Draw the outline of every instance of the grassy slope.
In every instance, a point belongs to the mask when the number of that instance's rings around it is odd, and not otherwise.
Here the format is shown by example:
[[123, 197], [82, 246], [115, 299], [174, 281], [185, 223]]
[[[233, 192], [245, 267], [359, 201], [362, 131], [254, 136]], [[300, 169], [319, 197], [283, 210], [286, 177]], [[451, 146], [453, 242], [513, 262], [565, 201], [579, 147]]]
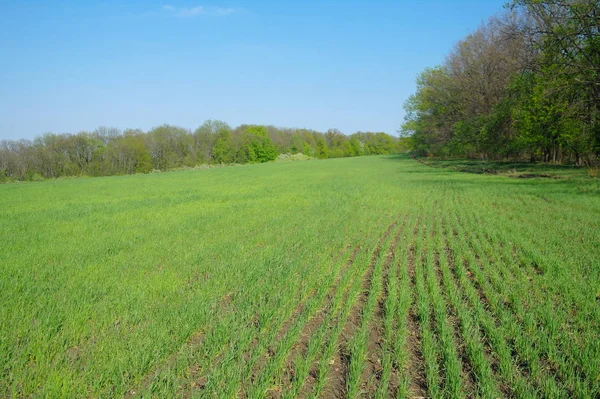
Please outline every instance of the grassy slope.
[[[398, 216], [409, 215], [404, 233], [392, 231], [385, 245], [397, 234], [398, 264], [417, 263], [418, 296], [431, 306], [431, 340], [426, 343], [427, 381], [439, 381], [441, 392], [509, 392], [588, 394], [597, 392], [599, 315], [600, 251], [596, 242], [600, 228], [599, 183], [590, 180], [512, 179], [506, 177], [468, 174], [432, 168], [403, 157], [386, 156], [262, 165], [132, 176], [62, 180], [0, 186], [0, 332], [0, 395], [116, 396], [150, 391], [161, 397], [197, 387], [233, 394], [248, 388], [262, 371], [274, 374], [263, 385], [281, 380], [289, 343], [299, 340], [306, 325], [323, 306], [351, 317], [355, 309], [343, 306], [345, 296], [359, 301], [360, 278], [379, 239]], [[400, 290], [382, 278], [411, 274], [400, 269], [391, 273], [384, 250], [375, 266], [376, 297], [365, 298], [357, 327], [355, 360], [369, 355], [367, 320], [377, 320], [375, 306]], [[479, 334], [471, 335], [467, 329], [471, 320], [481, 320], [478, 328], [508, 339], [497, 344], [515, 346], [518, 358], [503, 359], [518, 369], [524, 362], [537, 382], [521, 387], [499, 371], [491, 375], [490, 364], [500, 360], [477, 353], [489, 345]], [[466, 296], [441, 296], [452, 283], [442, 245], [448, 246], [474, 270], [455, 274], [456, 288]], [[540, 342], [538, 352], [531, 354], [514, 342], [519, 329]], [[395, 342], [386, 347], [385, 377], [405, 381], [416, 376], [399, 376], [391, 371], [393, 350], [402, 346]], [[508, 301], [495, 311], [495, 302], [480, 310], [465, 299], [478, 292], [489, 300]], [[356, 260], [343, 277], [337, 277], [352, 249], [361, 246]], [[466, 336], [468, 365], [462, 364], [453, 346], [461, 348]], [[280, 343], [282, 358], [263, 355], [274, 341]], [[513, 255], [522, 266], [504, 277], [498, 273], [514, 264], [506, 258]], [[364, 374], [359, 367], [346, 384], [357, 389]], [[512, 330], [501, 330], [484, 321], [504, 318]], [[328, 288], [339, 280], [339, 297], [328, 302]], [[386, 318], [388, 339], [391, 325], [405, 325], [402, 319]], [[423, 255], [407, 255], [411, 239]], [[323, 346], [338, 336], [323, 330]], [[443, 364], [452, 365], [456, 371], [446, 377]], [[550, 331], [550, 340], [540, 338], [541, 331]], [[481, 385], [474, 388], [465, 372]], [[408, 363], [411, 350], [401, 356]], [[404, 279], [400, 287], [413, 286]], [[560, 314], [552, 320], [552, 309]], [[448, 311], [447, 320], [438, 313]]]

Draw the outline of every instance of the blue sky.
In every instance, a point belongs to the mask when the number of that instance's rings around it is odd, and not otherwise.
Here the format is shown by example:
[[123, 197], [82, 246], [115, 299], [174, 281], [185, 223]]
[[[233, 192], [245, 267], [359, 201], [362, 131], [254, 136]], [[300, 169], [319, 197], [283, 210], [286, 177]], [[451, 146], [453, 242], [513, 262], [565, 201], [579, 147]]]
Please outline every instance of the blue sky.
[[46, 132], [71, 133], [103, 126], [147, 129], [165, 123], [194, 129], [207, 119], [221, 119], [234, 126], [243, 123], [253, 123], [324, 130], [335, 127], [348, 134], [358, 130], [394, 132], [403, 120], [403, 103], [414, 90], [415, 77], [424, 67], [440, 64], [454, 44], [494, 13], [501, 10], [505, 0], [421, 1], [201, 1], [8, 1], [0, 0], [0, 139], [32, 138]]

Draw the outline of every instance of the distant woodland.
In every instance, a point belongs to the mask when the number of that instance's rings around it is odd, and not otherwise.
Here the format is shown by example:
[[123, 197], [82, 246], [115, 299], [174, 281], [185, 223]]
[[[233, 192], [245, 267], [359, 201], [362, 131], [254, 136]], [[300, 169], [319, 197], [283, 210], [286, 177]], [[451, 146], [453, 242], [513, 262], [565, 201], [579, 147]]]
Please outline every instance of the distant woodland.
[[99, 176], [144, 173], [190, 167], [205, 164], [240, 164], [272, 161], [280, 154], [295, 154], [302, 153], [313, 158], [332, 158], [395, 153], [401, 150], [403, 140], [385, 133], [358, 132], [348, 136], [335, 129], [331, 129], [324, 133], [305, 129], [291, 129], [257, 125], [242, 125], [232, 129], [226, 122], [208, 120], [194, 131], [170, 125], [162, 125], [147, 132], [137, 129], [128, 129], [122, 132], [118, 129], [102, 127], [90, 132], [82, 132], [75, 134], [45, 134], [33, 140], [0, 141], [0, 182], [28, 181], [67, 176]]
[[581, 166], [600, 164], [600, 3], [596, 0], [513, 0], [503, 12], [493, 17], [458, 43], [440, 66], [425, 69], [418, 77], [416, 92], [405, 103], [406, 117], [398, 138], [382, 133], [358, 132], [347, 136], [333, 128], [325, 133], [304, 129], [290, 129], [258, 125], [243, 125], [233, 128], [221, 121], [208, 121], [194, 131], [165, 124], [147, 131], [104, 128], [73, 134], [45, 134], [33, 140], [0, 141], [0, 181], [35, 180], [65, 176], [95, 176], [139, 173], [208, 164], [239, 164], [272, 161], [280, 154], [302, 153], [314, 158], [329, 158], [391, 153], [408, 149], [418, 156], [462, 157], [495, 160], [528, 160], [534, 162], [569, 163]]
[[597, 0], [515, 0], [510, 3], [505, 11], [494, 17], [456, 44], [442, 65], [426, 69], [418, 76], [416, 93], [404, 104], [407, 114], [401, 130], [403, 136], [409, 137], [413, 153], [423, 156], [468, 157], [499, 160], [506, 159], [523, 159], [536, 162], [571, 163], [578, 165], [598, 165], [600, 156], [600, 4]]

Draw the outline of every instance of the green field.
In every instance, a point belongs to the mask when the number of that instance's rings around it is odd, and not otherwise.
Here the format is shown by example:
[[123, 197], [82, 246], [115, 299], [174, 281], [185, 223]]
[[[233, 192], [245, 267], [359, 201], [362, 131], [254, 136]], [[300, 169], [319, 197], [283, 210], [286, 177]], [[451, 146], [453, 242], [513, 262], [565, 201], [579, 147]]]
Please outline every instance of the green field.
[[58, 180], [0, 186], [0, 397], [207, 397], [274, 398], [315, 397], [569, 397], [590, 398], [600, 396], [600, 182], [582, 175], [564, 179], [518, 178], [457, 172], [446, 168], [434, 168], [400, 156], [380, 156], [242, 166], [116, 177]]

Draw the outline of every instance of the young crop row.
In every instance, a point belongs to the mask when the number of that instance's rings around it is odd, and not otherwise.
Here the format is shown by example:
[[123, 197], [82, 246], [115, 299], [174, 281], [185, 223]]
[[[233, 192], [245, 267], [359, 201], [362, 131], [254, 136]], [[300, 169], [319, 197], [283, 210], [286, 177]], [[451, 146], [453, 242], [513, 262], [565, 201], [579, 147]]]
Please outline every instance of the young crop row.
[[262, 374], [260, 389], [253, 384], [250, 397], [263, 397], [267, 392], [276, 397], [374, 397], [379, 398], [420, 396], [443, 397], [590, 397], [599, 392], [597, 377], [597, 347], [593, 339], [597, 326], [580, 323], [578, 335], [582, 341], [570, 339], [569, 329], [574, 322], [566, 311], [557, 315], [552, 310], [565, 305], [547, 302], [543, 287], [534, 279], [539, 273], [534, 265], [522, 262], [526, 257], [518, 253], [528, 250], [507, 240], [500, 232], [489, 228], [455, 196], [449, 195], [429, 206], [433, 209], [418, 215], [407, 215], [390, 225], [373, 250], [369, 260], [364, 256], [351, 259], [353, 267], [344, 274], [349, 282], [336, 286], [337, 293], [325, 312], [314, 318], [309, 338], [288, 347], [295, 358], [293, 362], [281, 362], [268, 374]]
[[[404, 214], [393, 221], [381, 236], [367, 235], [355, 246], [348, 245], [339, 257], [340, 265], [325, 287], [301, 301], [285, 322], [273, 327], [267, 341], [271, 344], [254, 348], [248, 343], [251, 354], [241, 353], [252, 360], [247, 363], [239, 383], [227, 385], [232, 396], [253, 398], [272, 397], [284, 398], [307, 397], [474, 397], [591, 397], [598, 391], [598, 381], [590, 377], [597, 371], [596, 348], [564, 337], [573, 321], [566, 314], [552, 315], [551, 310], [556, 304], [545, 303], [543, 288], [534, 280], [538, 273], [533, 265], [524, 263], [526, 249], [510, 241], [497, 231], [486, 227], [477, 215], [467, 210], [459, 196], [450, 194], [432, 203], [421, 214]], [[223, 382], [235, 376], [213, 374], [198, 387], [197, 393], [222, 392]], [[591, 338], [596, 330], [594, 326], [580, 325], [579, 336]], [[208, 370], [217, 370], [223, 367], [214, 361], [203, 366]]]

